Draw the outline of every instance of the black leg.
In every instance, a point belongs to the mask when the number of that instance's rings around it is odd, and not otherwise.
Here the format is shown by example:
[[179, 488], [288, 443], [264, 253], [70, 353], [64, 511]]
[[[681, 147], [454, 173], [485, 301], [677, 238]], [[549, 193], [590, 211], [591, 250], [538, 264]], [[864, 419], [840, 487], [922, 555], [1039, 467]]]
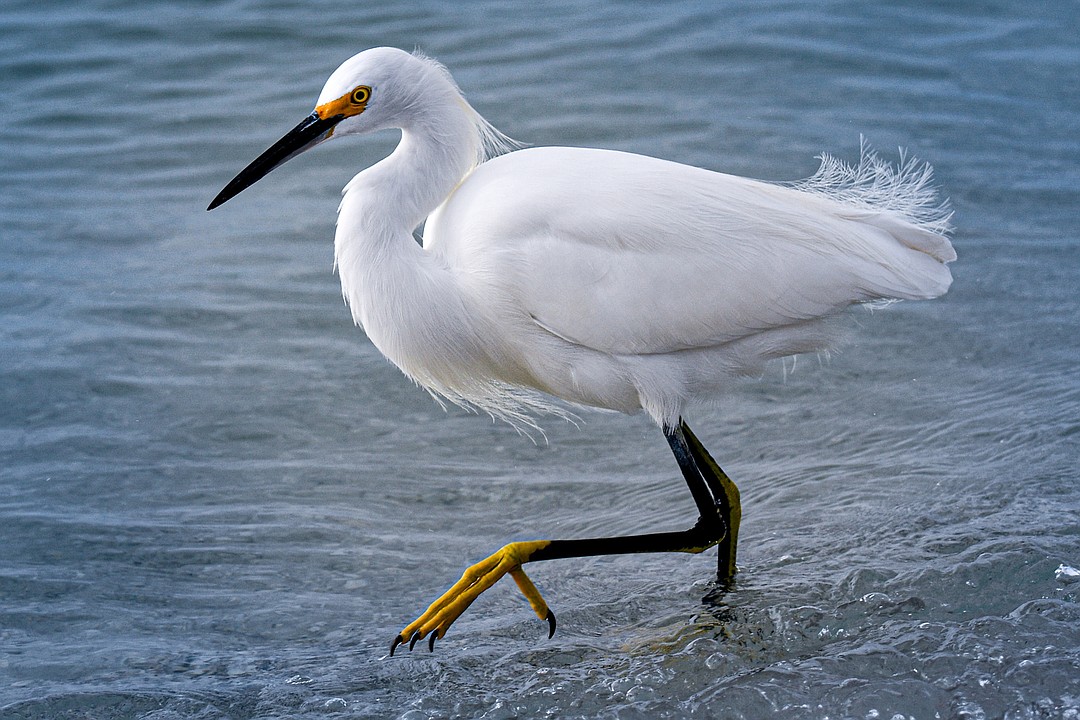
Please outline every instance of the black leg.
[[684, 422], [680, 420], [678, 425], [664, 428], [664, 432], [699, 512], [698, 522], [686, 531], [616, 537], [550, 541], [547, 545], [531, 553], [525, 562], [600, 555], [654, 552], [682, 552], [699, 553], [715, 545], [720, 545], [721, 556], [718, 562], [718, 573], [721, 580], [729, 579], [735, 572], [735, 555], [741, 510], [738, 489], [712, 458]]
[[510, 574], [539, 617], [549, 623], [550, 634], [554, 632], [556, 622], [554, 616], [522, 568], [525, 563], [566, 558], [616, 554], [667, 552], [699, 553], [715, 545], [719, 545], [718, 578], [726, 582], [735, 572], [736, 545], [741, 513], [739, 491], [681, 418], [677, 426], [664, 428], [664, 432], [699, 512], [698, 521], [686, 531], [602, 538], [525, 541], [510, 543], [489, 557], [467, 569], [460, 580], [395, 637], [390, 649], [391, 656], [400, 644], [408, 642], [410, 649], [421, 638], [430, 635], [429, 650], [435, 642], [479, 595], [506, 574]]
[[741, 496], [737, 486], [720, 467], [690, 429], [684, 421], [680, 420], [680, 426], [696, 464], [711, 492], [717, 510], [725, 521], [728, 531], [718, 544], [718, 578], [722, 581], [729, 580], [736, 573], [736, 557], [738, 536], [741, 520]]

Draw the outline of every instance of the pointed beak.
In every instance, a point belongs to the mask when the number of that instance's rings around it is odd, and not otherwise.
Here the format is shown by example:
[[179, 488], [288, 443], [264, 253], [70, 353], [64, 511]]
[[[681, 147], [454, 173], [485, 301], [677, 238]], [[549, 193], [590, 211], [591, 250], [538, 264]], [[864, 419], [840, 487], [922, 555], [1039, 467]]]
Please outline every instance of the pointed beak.
[[280, 165], [329, 138], [335, 126], [344, 119], [345, 115], [335, 115], [324, 119], [317, 111], [311, 114], [252, 162], [231, 180], [211, 202], [206, 210], [211, 210], [221, 205], [259, 180]]

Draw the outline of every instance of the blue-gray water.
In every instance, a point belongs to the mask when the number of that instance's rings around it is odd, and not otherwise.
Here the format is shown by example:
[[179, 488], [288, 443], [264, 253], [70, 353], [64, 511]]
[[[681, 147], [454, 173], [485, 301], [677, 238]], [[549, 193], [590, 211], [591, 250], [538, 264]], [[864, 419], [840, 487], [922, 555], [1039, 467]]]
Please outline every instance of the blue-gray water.
[[[7, 0], [0, 12], [0, 717], [9, 718], [255, 719], [332, 717], [635, 718], [1076, 718], [1080, 710], [1080, 586], [1068, 573], [1080, 565], [1080, 331], [1080, 46], [1077, 2], [678, 2], [154, 2], [119, 0], [59, 4]], [[394, 135], [331, 144], [299, 158], [213, 214], [203, 208], [230, 177], [308, 112], [327, 74], [352, 53], [372, 45], [418, 46], [448, 64], [474, 105], [501, 129], [524, 142], [615, 147], [770, 180], [810, 175], [823, 149], [854, 160], [862, 134], [885, 154], [900, 145], [932, 163], [956, 210], [956, 283], [945, 299], [853, 313], [854, 334], [838, 353], [772, 367], [762, 380], [736, 383], [728, 399], [691, 423], [744, 490], [741, 572], [732, 593], [714, 594], [715, 555], [622, 557], [537, 564], [530, 572], [561, 619], [552, 641], [509, 582], [496, 587], [454, 626], [436, 650], [385, 656], [390, 638], [470, 563], [511, 539], [627, 533], [685, 527], [695, 513], [660, 434], [646, 419], [587, 413], [580, 429], [551, 419], [546, 444], [457, 409], [445, 412], [386, 363], [352, 324], [331, 270], [333, 221], [340, 186], [391, 149]]]

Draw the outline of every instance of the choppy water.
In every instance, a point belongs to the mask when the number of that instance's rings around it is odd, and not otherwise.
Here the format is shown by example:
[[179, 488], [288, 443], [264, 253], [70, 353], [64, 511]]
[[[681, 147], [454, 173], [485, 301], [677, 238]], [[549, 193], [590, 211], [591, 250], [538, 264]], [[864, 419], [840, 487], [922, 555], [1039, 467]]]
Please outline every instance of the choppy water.
[[[740, 3], [132, 2], [39, 3], [10, 0], [0, 7], [0, 495], [0, 717], [177, 719], [346, 717], [863, 718], [1075, 718], [1080, 711], [1080, 587], [1068, 570], [1080, 566], [1078, 320], [1080, 276], [1080, 7], [1075, 3]], [[510, 539], [625, 533], [684, 526], [694, 512], [660, 435], [645, 419], [588, 414], [582, 428], [547, 422], [549, 445], [455, 409], [445, 413], [385, 362], [351, 324], [330, 266], [337, 191], [355, 170], [388, 152], [393, 135], [317, 149], [212, 215], [202, 209], [226, 180], [308, 111], [326, 75], [355, 50], [382, 44], [422, 48], [448, 64], [476, 107], [505, 132], [535, 144], [584, 144], [632, 150], [740, 174], [783, 180], [809, 175], [820, 150], [854, 158], [861, 133], [883, 151], [902, 145], [932, 162], [957, 211], [955, 286], [944, 300], [857, 313], [858, 333], [826, 363], [809, 357], [739, 386], [722, 406], [692, 423], [744, 490], [741, 572], [732, 593], [715, 593], [712, 556], [628, 557], [544, 563], [531, 572], [561, 618], [552, 641], [510, 585], [489, 592], [436, 650], [384, 656], [390, 637], [467, 565]]]

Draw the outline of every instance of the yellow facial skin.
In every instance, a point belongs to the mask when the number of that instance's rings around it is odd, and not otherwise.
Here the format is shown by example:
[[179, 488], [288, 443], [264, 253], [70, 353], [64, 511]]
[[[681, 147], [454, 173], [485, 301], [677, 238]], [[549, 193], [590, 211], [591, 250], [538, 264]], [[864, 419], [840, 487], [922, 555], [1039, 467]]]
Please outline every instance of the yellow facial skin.
[[334, 100], [316, 107], [315, 112], [324, 120], [339, 116], [347, 118], [361, 114], [365, 110], [372, 93], [371, 87], [362, 85]]

